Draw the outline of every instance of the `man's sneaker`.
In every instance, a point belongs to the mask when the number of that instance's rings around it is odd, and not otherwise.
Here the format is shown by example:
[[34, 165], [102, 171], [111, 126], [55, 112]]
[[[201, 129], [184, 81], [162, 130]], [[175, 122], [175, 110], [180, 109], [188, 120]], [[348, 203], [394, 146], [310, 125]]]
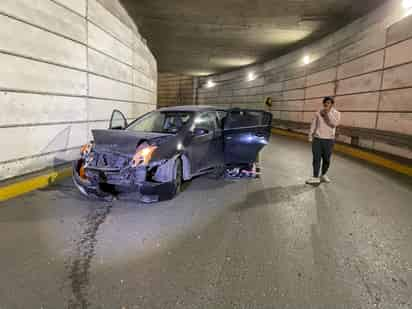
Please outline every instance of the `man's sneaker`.
[[313, 185], [320, 184], [321, 181], [319, 177], [313, 177], [309, 179], [306, 182], [306, 184], [311, 184]]
[[322, 177], [321, 175], [321, 181], [326, 183], [330, 183], [331, 181], [327, 175], [323, 175]]

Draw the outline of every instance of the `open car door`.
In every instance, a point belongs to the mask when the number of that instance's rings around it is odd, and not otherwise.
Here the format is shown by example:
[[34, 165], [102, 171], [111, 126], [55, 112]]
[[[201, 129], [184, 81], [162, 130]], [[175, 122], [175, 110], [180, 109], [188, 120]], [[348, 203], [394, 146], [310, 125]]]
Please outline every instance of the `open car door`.
[[126, 129], [127, 125], [127, 120], [123, 113], [118, 110], [114, 109], [116, 110], [113, 110], [110, 120], [109, 127], [109, 129], [116, 130], [122, 130]]
[[268, 143], [271, 133], [272, 115], [267, 112], [259, 110], [239, 109], [232, 109], [227, 111], [227, 115], [224, 122], [224, 149], [225, 165], [234, 165], [253, 164], [257, 159], [260, 150]]

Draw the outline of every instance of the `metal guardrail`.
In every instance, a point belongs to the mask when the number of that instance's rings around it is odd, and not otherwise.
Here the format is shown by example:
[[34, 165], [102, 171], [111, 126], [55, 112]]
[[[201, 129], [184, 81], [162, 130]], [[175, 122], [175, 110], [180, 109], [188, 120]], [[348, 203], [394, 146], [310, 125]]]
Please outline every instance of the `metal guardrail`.
[[[391, 145], [404, 148], [412, 149], [412, 136], [410, 135], [394, 132], [380, 130], [374, 129], [363, 128], [344, 126], [339, 126], [337, 130], [337, 134], [343, 135], [347, 136], [352, 137], [352, 145], [358, 146], [359, 138], [384, 142]], [[309, 130], [310, 124], [306, 123], [290, 121], [285, 120], [273, 119], [272, 127], [282, 127], [287, 129], [304, 130]]]

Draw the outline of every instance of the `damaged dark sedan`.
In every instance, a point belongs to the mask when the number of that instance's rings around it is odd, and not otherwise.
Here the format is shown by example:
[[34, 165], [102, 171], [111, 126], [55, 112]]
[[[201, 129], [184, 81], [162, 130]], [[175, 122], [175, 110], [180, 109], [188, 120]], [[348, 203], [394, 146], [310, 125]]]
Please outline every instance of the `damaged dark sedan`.
[[181, 191], [182, 183], [196, 176], [216, 171], [231, 177], [241, 177], [245, 175], [252, 177], [256, 174], [256, 163], [259, 152], [269, 141], [272, 117], [270, 113], [257, 110], [235, 109], [220, 109], [204, 106], [182, 106], [180, 107], [165, 108], [145, 114], [129, 124], [123, 114], [117, 110], [112, 113], [109, 130], [92, 130], [93, 141], [81, 147], [81, 158], [73, 164], [73, 179], [76, 186], [84, 195], [101, 197], [114, 196], [121, 194], [134, 194], [141, 201], [150, 203], [172, 198]]

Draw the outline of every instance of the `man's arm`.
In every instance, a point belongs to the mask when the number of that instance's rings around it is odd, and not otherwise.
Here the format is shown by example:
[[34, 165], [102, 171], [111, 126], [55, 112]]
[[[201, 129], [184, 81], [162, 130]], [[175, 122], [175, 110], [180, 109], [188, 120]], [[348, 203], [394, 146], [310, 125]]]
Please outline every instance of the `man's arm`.
[[318, 114], [317, 112], [313, 118], [310, 128], [309, 133], [309, 141], [311, 142], [313, 140], [313, 136], [315, 132], [317, 127], [317, 122]]
[[325, 121], [325, 122], [328, 126], [332, 128], [336, 128], [339, 124], [340, 120], [340, 114], [339, 112], [335, 110], [332, 110], [328, 113], [322, 113], [321, 115]]

